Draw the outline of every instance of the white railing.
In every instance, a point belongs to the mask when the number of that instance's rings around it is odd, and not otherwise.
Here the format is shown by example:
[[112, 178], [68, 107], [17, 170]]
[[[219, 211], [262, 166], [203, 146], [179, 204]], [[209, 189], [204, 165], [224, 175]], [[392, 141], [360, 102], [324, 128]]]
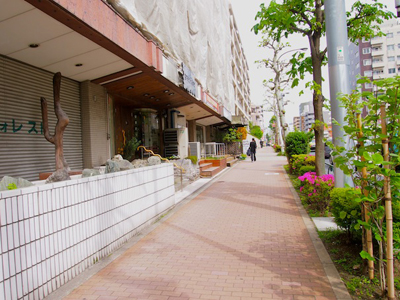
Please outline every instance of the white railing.
[[225, 156], [226, 154], [226, 147], [224, 143], [220, 143], [213, 142], [209, 143], [205, 143], [205, 155], [206, 157], [213, 156], [217, 157], [220, 156]]
[[21, 299], [42, 299], [86, 269], [115, 250], [145, 226], [149, 224], [175, 205], [175, 197], [173, 164], [164, 164], [79, 179], [35, 186], [21, 189], [0, 192], [0, 299], [10, 300]]

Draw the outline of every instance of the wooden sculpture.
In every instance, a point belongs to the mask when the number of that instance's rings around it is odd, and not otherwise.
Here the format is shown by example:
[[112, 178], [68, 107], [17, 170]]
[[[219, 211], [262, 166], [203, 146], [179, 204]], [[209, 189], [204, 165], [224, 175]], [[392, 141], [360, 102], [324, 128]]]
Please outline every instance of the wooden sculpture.
[[62, 110], [60, 102], [60, 95], [61, 73], [59, 72], [54, 75], [53, 80], [54, 109], [58, 120], [55, 129], [54, 135], [50, 135], [48, 123], [48, 119], [47, 100], [43, 97], [41, 97], [41, 104], [44, 136], [46, 140], [55, 145], [55, 154], [56, 170], [49, 178], [46, 182], [52, 182], [65, 180], [70, 179], [69, 174], [70, 169], [65, 159], [63, 151], [63, 135], [66, 128], [69, 122], [69, 119], [66, 113]]

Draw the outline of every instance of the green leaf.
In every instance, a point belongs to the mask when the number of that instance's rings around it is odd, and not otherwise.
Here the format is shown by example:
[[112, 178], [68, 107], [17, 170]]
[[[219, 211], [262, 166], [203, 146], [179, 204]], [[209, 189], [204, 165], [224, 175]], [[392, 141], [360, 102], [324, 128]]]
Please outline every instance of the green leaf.
[[375, 261], [375, 259], [367, 252], [363, 250], [363, 251], [360, 252], [360, 256], [364, 259], [366, 259], [370, 261]]
[[381, 236], [377, 233], [375, 235], [375, 239], [378, 241], [382, 241], [382, 240]]
[[347, 215], [348, 214], [344, 211], [341, 211], [340, 213], [340, 217], [341, 219], [345, 219]]
[[382, 164], [383, 160], [383, 158], [381, 154], [377, 153], [376, 153], [372, 155], [372, 159], [373, 163], [377, 165]]
[[371, 153], [365, 152], [364, 151], [363, 156], [364, 158], [369, 161], [372, 160], [372, 156], [369, 154]]

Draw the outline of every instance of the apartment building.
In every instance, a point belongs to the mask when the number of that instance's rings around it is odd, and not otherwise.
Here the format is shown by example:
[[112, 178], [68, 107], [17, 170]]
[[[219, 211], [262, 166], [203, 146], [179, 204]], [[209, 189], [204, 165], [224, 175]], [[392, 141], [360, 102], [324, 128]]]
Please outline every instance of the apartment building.
[[261, 105], [253, 105], [255, 104], [251, 105], [251, 121], [254, 126], [258, 126], [262, 129], [265, 127], [264, 120], [263, 106]]
[[[391, 77], [400, 74], [400, 24], [398, 19], [392, 19], [394, 20], [389, 20], [380, 25], [381, 31], [386, 35], [381, 37], [375, 37], [370, 40], [363, 40], [359, 42], [360, 64], [360, 74], [373, 80], [376, 80]], [[362, 88], [366, 91], [372, 91], [372, 84], [366, 83]]]
[[300, 124], [301, 120], [299, 116], [295, 116], [293, 119], [293, 129], [299, 131], [301, 130], [301, 126]]
[[250, 96], [250, 81], [248, 73], [249, 69], [248, 64], [243, 49], [237, 26], [231, 4], [229, 8], [230, 12], [230, 22], [231, 50], [232, 56], [231, 60], [232, 74], [232, 80], [234, 92], [234, 107], [232, 121], [233, 124], [247, 124], [251, 119], [251, 109], [252, 111]]

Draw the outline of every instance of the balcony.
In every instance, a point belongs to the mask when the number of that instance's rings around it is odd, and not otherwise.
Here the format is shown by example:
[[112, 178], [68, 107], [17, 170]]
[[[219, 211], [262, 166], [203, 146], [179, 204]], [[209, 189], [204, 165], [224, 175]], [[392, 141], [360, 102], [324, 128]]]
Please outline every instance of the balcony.
[[371, 45], [378, 45], [383, 43], [383, 38], [381, 37], [375, 37], [373, 38], [372, 38], [370, 42], [371, 42]]
[[372, 50], [372, 57], [381, 56], [385, 55], [384, 54], [383, 48], [381, 47], [373, 47]]
[[384, 59], [374, 59], [372, 62], [372, 67], [375, 68], [382, 68], [386, 65], [384, 61], [382, 60]]

